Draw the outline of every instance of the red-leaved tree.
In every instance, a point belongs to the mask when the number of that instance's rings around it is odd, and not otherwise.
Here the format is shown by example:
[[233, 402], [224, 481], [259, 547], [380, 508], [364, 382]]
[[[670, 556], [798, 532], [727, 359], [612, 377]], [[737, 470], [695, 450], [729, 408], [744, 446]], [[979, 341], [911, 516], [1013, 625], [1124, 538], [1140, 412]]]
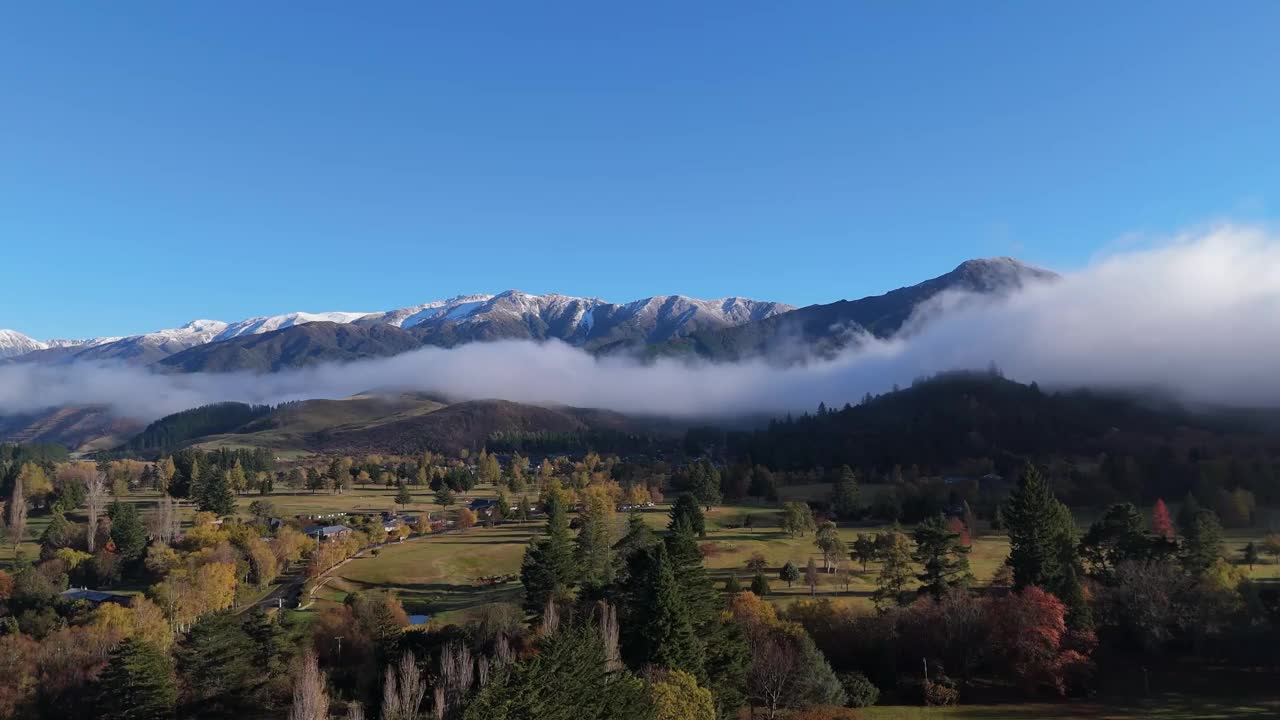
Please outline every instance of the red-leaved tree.
[[1066, 607], [1057, 597], [1035, 586], [1029, 586], [1022, 591], [993, 601], [990, 616], [990, 640], [993, 659], [998, 675], [1016, 678], [1028, 693], [1047, 686], [1061, 694], [1065, 693], [1070, 680], [1087, 672], [1090, 660], [1068, 634], [1065, 621]]
[[1153, 507], [1151, 515], [1151, 529], [1152, 533], [1166, 539], [1172, 540], [1175, 535], [1174, 526], [1168, 509], [1163, 499], [1157, 499]]
[[972, 540], [970, 530], [963, 519], [956, 517], [950, 517], [947, 522], [947, 528], [949, 532], [958, 535], [960, 544], [967, 547], [972, 546]]

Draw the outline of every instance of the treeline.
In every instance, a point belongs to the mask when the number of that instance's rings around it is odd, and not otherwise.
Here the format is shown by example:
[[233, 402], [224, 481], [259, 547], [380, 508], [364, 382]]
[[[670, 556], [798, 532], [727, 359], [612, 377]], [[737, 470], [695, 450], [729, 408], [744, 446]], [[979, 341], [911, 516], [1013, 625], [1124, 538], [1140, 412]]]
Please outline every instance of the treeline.
[[1180, 497], [1189, 492], [1206, 499], [1238, 489], [1247, 490], [1261, 503], [1280, 502], [1280, 445], [1274, 434], [1243, 428], [1238, 417], [1199, 415], [1171, 406], [1160, 407], [1131, 398], [1089, 392], [1043, 393], [1035, 384], [1023, 385], [990, 373], [948, 373], [838, 410], [820, 406], [816, 413], [776, 420], [759, 431], [719, 433], [707, 427], [688, 433], [686, 451], [725, 457], [728, 465], [764, 466], [775, 472], [809, 472], [848, 465], [866, 479], [898, 485], [975, 479], [988, 474], [1012, 478], [1029, 459], [1046, 467], [1056, 491], [1072, 504], [1102, 504], [1123, 500], [1143, 502], [1159, 497]]
[[517, 452], [528, 455], [546, 455], [559, 454], [584, 455], [590, 452], [625, 455], [655, 453], [673, 448], [675, 443], [670, 440], [647, 434], [630, 433], [608, 429], [592, 429], [583, 431], [565, 432], [512, 431], [491, 433], [485, 446], [495, 452]]
[[52, 463], [65, 462], [69, 456], [67, 449], [61, 445], [45, 443], [18, 444], [14, 443], [0, 443], [0, 465], [6, 466], [19, 465], [28, 462], [33, 462], [47, 465]]
[[225, 402], [206, 405], [172, 414], [154, 422], [123, 446], [122, 450], [135, 453], [148, 453], [174, 449], [193, 439], [209, 435], [231, 432], [250, 422], [271, 412], [272, 407], [264, 405], [251, 405], [233, 402]]

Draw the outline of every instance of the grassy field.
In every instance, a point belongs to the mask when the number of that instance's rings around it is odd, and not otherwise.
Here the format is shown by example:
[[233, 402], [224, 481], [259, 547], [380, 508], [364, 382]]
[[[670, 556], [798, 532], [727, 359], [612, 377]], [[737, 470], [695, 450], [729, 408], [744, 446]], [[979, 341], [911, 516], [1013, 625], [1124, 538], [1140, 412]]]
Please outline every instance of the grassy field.
[[492, 584], [480, 581], [482, 577], [518, 573], [525, 546], [532, 535], [541, 529], [539, 523], [510, 523], [494, 528], [477, 527], [461, 533], [449, 533], [410, 540], [382, 547], [377, 556], [356, 558], [336, 571], [332, 580], [316, 593], [318, 610], [330, 603], [341, 602], [348, 592], [384, 589], [395, 591], [410, 613], [431, 614], [435, 620], [446, 623], [461, 621], [484, 605], [506, 602], [518, 604], [522, 598], [519, 581]]
[[[340, 569], [333, 580], [316, 594], [322, 608], [326, 602], [340, 602], [348, 591], [383, 587], [398, 593], [412, 612], [430, 613], [447, 622], [490, 602], [519, 602], [519, 585], [479, 588], [475, 579], [481, 576], [517, 573], [527, 540], [542, 527], [536, 523], [487, 529], [477, 528], [466, 533], [421, 539], [385, 548], [377, 558], [362, 558]], [[752, 579], [744, 564], [757, 551], [766, 557], [773, 601], [781, 606], [810, 597], [810, 589], [802, 581], [789, 588], [776, 574], [789, 559], [803, 570], [811, 557], [821, 569], [822, 557], [813, 544], [813, 536], [789, 537], [779, 529], [780, 515], [776, 507], [755, 505], [720, 506], [707, 513], [706, 566], [719, 586], [734, 574], [745, 587]], [[332, 510], [371, 510], [391, 507], [392, 491], [358, 489], [340, 496], [302, 494], [271, 497], [284, 513]], [[848, 561], [851, 582], [846, 590], [838, 573], [821, 574], [815, 596], [851, 606], [869, 608], [879, 568], [872, 562], [864, 573], [860, 565]], [[1008, 540], [1002, 533], [975, 537], [969, 561], [978, 586], [987, 584], [1008, 555]], [[1262, 531], [1228, 531], [1225, 547], [1234, 559], [1247, 541], [1260, 539]], [[1269, 558], [1246, 572], [1256, 578], [1280, 578], [1280, 564]], [[847, 525], [840, 528], [841, 536], [849, 543], [859, 534], [889, 530], [886, 525]], [[642, 516], [652, 528], [665, 528], [668, 518], [666, 505], [647, 510]], [[414, 495], [423, 501], [410, 506], [411, 510], [438, 510], [427, 493]], [[751, 528], [742, 528], [745, 515], [751, 515]], [[617, 532], [621, 533], [626, 519], [619, 515]], [[485, 496], [479, 490], [468, 497]]]
[[1269, 699], [1189, 697], [1175, 694], [1154, 698], [1146, 702], [1108, 703], [1104, 702], [1028, 703], [1001, 705], [963, 705], [946, 708], [883, 706], [862, 709], [859, 714], [866, 720], [1072, 720], [1083, 718], [1094, 718], [1102, 720], [1136, 720], [1142, 718], [1157, 720], [1256, 720], [1280, 717], [1280, 700]]

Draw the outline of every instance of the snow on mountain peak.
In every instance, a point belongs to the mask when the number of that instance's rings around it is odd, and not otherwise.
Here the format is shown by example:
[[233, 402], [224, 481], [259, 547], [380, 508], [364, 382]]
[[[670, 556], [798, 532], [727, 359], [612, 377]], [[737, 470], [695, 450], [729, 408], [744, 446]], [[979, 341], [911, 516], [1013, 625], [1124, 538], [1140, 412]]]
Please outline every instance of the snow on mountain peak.
[[33, 339], [14, 330], [0, 329], [0, 358], [15, 357], [32, 351], [46, 349], [48, 344]]

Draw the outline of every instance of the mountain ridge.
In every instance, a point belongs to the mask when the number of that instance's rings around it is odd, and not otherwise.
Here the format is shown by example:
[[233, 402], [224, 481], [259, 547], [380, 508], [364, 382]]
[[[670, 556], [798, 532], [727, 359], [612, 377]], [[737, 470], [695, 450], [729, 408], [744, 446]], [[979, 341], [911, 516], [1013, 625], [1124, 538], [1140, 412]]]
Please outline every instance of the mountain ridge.
[[452, 347], [466, 343], [499, 340], [558, 340], [593, 353], [699, 357], [715, 361], [734, 361], [757, 355], [790, 361], [815, 356], [829, 356], [869, 336], [884, 338], [899, 331], [922, 304], [948, 290], [1003, 295], [1029, 283], [1057, 279], [1056, 273], [1008, 257], [967, 260], [941, 276], [874, 296], [802, 307], [735, 296], [706, 300], [680, 295], [656, 295], [625, 303], [551, 293], [535, 295], [512, 289], [498, 294], [471, 294], [380, 312], [297, 312], [250, 318], [232, 323], [197, 319], [179, 327], [134, 336], [43, 343], [13, 331], [0, 331], [0, 362], [68, 363], [78, 361], [118, 361], [178, 372], [247, 370], [266, 373], [326, 361], [344, 361], [392, 355], [425, 346]]

